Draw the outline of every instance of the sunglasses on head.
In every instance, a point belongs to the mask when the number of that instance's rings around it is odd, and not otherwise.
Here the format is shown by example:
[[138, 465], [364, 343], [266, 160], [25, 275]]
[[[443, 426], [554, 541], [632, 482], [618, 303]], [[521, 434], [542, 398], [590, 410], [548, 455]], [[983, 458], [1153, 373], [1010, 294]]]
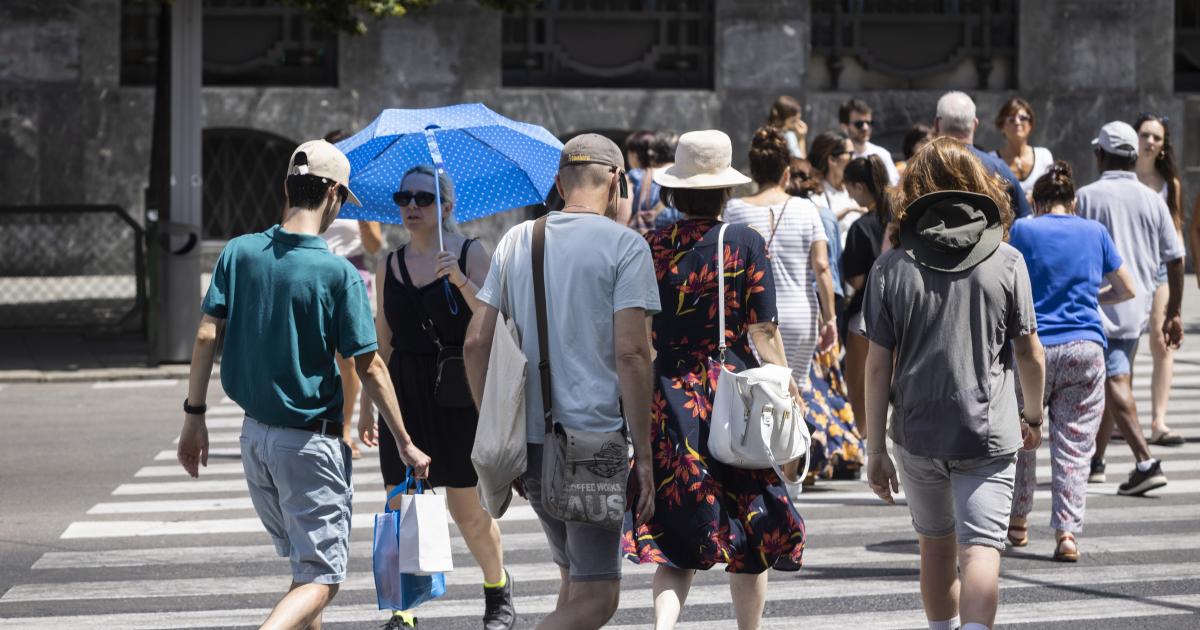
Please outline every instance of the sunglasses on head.
[[427, 192], [398, 191], [393, 194], [393, 199], [395, 204], [400, 207], [406, 207], [415, 200], [417, 206], [423, 208], [430, 206], [437, 200], [433, 193]]
[[865, 120], [860, 120], [852, 122], [851, 125], [860, 130], [862, 130], [872, 126], [873, 125], [873, 121], [869, 119]]

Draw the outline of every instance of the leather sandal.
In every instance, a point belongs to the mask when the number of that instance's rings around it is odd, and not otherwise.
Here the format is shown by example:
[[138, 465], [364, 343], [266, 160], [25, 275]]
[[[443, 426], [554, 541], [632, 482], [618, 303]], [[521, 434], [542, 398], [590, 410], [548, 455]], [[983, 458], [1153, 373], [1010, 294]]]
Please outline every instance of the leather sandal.
[[1027, 526], [1021, 526], [1009, 525], [1007, 536], [1008, 541], [1012, 547], [1025, 547], [1029, 541]]
[[1185, 444], [1185, 440], [1182, 435], [1172, 430], [1169, 430], [1151, 438], [1148, 442], [1150, 445], [1163, 446], [1181, 446]]
[[[1059, 537], [1053, 557], [1054, 560], [1060, 562], [1069, 562], [1073, 563], [1078, 561], [1080, 556], [1076, 539], [1071, 533], [1064, 533]], [[1073, 545], [1074, 549], [1069, 551], [1064, 549], [1064, 542], [1068, 541]]]

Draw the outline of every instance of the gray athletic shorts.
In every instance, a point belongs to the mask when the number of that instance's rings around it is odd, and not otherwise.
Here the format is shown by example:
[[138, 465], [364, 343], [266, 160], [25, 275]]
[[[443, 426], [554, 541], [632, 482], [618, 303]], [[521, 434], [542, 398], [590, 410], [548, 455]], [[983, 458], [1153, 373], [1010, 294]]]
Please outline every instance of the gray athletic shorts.
[[619, 531], [610, 531], [590, 524], [561, 521], [547, 514], [543, 509], [541, 498], [542, 445], [529, 443], [527, 447], [527, 469], [523, 477], [527, 498], [538, 518], [550, 544], [554, 562], [560, 567], [568, 570], [571, 582], [617, 580], [621, 578], [622, 557]]
[[980, 545], [1004, 549], [1014, 489], [1016, 454], [961, 460], [941, 460], [909, 454], [902, 446], [897, 445], [901, 481], [916, 533], [931, 538], [941, 538], [956, 533], [959, 545]]
[[337, 584], [345, 580], [347, 564], [353, 490], [351, 478], [351, 461], [340, 438], [307, 431], [264, 424], [247, 416], [244, 421], [240, 440], [242, 461], [253, 505], [263, 525], [272, 538], [279, 556], [290, 558], [293, 579], [297, 583]]

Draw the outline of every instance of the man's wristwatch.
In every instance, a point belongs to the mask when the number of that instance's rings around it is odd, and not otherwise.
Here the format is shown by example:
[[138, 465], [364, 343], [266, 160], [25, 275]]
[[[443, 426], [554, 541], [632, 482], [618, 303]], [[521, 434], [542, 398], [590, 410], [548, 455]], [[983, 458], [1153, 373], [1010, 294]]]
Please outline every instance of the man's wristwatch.
[[193, 415], [204, 415], [207, 410], [207, 405], [203, 404], [199, 406], [192, 406], [190, 405], [187, 397], [184, 398], [183, 405], [183, 409], [186, 414]]
[[1023, 412], [1020, 414], [1020, 418], [1023, 423], [1032, 428], [1036, 428], [1041, 427], [1044, 421], [1044, 418], [1039, 418], [1036, 423], [1030, 422]]

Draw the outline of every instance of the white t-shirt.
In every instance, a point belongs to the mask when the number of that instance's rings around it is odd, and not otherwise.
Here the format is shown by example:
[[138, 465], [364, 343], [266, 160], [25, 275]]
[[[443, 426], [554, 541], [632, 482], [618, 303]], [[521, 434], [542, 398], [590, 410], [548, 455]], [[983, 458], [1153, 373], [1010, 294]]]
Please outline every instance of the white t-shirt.
[[352, 219], [339, 219], [334, 220], [326, 231], [321, 234], [332, 253], [345, 257], [361, 255], [365, 253], [361, 238], [361, 233], [358, 220]]
[[[644, 308], [650, 316], [660, 311], [659, 291], [648, 243], [637, 233], [607, 218], [596, 214], [551, 212], [547, 221], [544, 259], [549, 350], [554, 420], [569, 428], [593, 431], [616, 431], [623, 425], [614, 346], [614, 313], [627, 308]], [[522, 348], [530, 364], [525, 390], [527, 438], [530, 443], [543, 444], [545, 427], [537, 365], [540, 361], [531, 259], [531, 246], [534, 221], [527, 221], [510, 229], [497, 245], [485, 283], [476, 296], [494, 308], [510, 310], [521, 338]], [[507, 267], [507, 303], [501, 308], [501, 271]]]
[[[1033, 188], [1037, 180], [1043, 175], [1048, 172], [1053, 164], [1054, 159], [1049, 149], [1042, 147], [1033, 147], [1034, 162], [1033, 166], [1024, 179], [1019, 180], [1023, 191], [1027, 197], [1032, 194]], [[992, 152], [992, 154], [1002, 159], [998, 150]], [[1017, 175], [1014, 170], [1014, 177]]]
[[899, 174], [889, 151], [880, 146], [867, 141], [864, 146], [864, 152], [855, 152], [852, 157], [865, 157], [869, 155], [875, 155], [880, 157], [887, 169], [891, 187], [899, 184]]
[[[827, 207], [837, 216], [844, 208], [858, 208], [859, 204], [851, 197], [846, 189], [838, 190], [833, 187], [827, 181], [823, 185], [823, 194], [812, 199], [820, 207]], [[857, 211], [846, 212], [839, 220], [840, 244], [844, 249], [847, 231], [864, 213]]]

